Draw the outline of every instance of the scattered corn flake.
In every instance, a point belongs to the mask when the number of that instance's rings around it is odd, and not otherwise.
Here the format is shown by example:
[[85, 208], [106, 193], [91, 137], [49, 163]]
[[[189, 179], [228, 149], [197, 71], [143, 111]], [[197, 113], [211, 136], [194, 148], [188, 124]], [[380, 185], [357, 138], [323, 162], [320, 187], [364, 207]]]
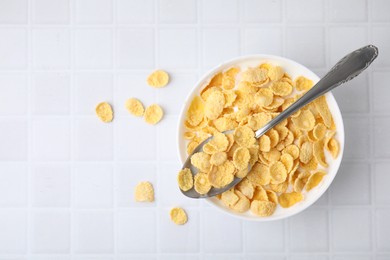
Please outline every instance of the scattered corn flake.
[[172, 208], [170, 211], [170, 217], [173, 222], [178, 225], [183, 225], [187, 222], [188, 218], [186, 213], [183, 208], [175, 207], [177, 208]]
[[178, 185], [179, 183], [179, 188], [184, 191], [186, 191], [190, 190], [193, 186], [193, 176], [191, 170], [188, 168], [183, 168], [179, 173], [177, 177]]
[[306, 188], [306, 191], [309, 191], [318, 185], [321, 181], [325, 175], [326, 173], [323, 171], [318, 171], [312, 174], [311, 174], [307, 181], [305, 188]]
[[278, 199], [279, 204], [284, 208], [286, 208], [290, 207], [299, 202], [303, 200], [303, 195], [299, 192], [293, 192], [289, 193], [284, 193], [279, 196]]
[[248, 149], [244, 147], [240, 147], [234, 152], [233, 157], [233, 162], [235, 167], [239, 170], [243, 170], [247, 168], [248, 168], [248, 166], [250, 158], [250, 154]]
[[285, 166], [282, 162], [278, 161], [275, 162], [271, 164], [269, 169], [270, 171], [271, 183], [275, 184], [279, 184], [285, 181], [287, 177], [287, 171]]
[[211, 185], [208, 179], [208, 175], [205, 173], [197, 173], [194, 177], [194, 187], [195, 191], [202, 195], [205, 194], [207, 194], [211, 188]]
[[106, 123], [111, 122], [113, 119], [113, 112], [112, 108], [110, 104], [106, 102], [102, 102], [97, 105], [95, 110], [96, 112], [96, 114], [100, 120]]
[[225, 152], [216, 152], [212, 154], [210, 159], [210, 163], [213, 165], [214, 165], [218, 166], [223, 164], [227, 159], [227, 153]]
[[169, 77], [168, 73], [162, 70], [156, 70], [149, 75], [147, 79], [147, 84], [152, 87], [157, 88], [165, 87], [168, 83], [169, 81]]
[[138, 99], [134, 98], [130, 98], [126, 101], [125, 106], [126, 108], [132, 115], [140, 117], [143, 116], [144, 112], [144, 107], [143, 105]]
[[266, 201], [252, 200], [250, 208], [252, 213], [258, 216], [265, 217], [269, 216], [273, 214], [276, 208], [276, 203], [270, 201]]
[[154, 200], [154, 190], [152, 184], [149, 182], [142, 182], [138, 183], [135, 189], [135, 201], [140, 202], [153, 202]]
[[157, 104], [153, 104], [145, 109], [144, 120], [149, 124], [155, 125], [156, 124], [161, 120], [163, 116], [163, 112], [162, 108], [158, 105]]

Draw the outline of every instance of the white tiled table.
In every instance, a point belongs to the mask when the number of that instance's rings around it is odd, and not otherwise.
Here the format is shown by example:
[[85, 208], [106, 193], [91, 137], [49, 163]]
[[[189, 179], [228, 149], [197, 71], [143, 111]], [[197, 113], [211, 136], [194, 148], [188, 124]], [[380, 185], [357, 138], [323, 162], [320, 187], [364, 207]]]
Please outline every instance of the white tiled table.
[[[203, 0], [0, 0], [0, 259], [65, 260], [191, 259], [352, 260], [390, 260], [390, 101], [390, 2], [386, 0]], [[346, 149], [342, 167], [330, 190], [312, 207], [301, 214], [284, 221], [265, 223], [244, 222], [224, 215], [202, 202], [186, 199], [177, 192], [175, 177], [179, 164], [176, 154], [175, 137], [177, 118], [183, 100], [200, 75], [218, 63], [239, 55], [254, 53], [276, 54], [297, 60], [321, 75], [345, 53], [369, 43], [375, 43], [380, 49], [380, 56], [372, 67], [346, 87], [338, 89], [335, 94], [343, 113], [346, 130]], [[164, 120], [155, 127], [147, 125], [140, 119], [129, 116], [124, 108], [125, 99], [132, 96], [138, 97], [147, 105], [156, 102], [162, 105], [166, 113]], [[133, 187], [140, 180], [150, 180], [155, 185], [156, 201], [150, 204], [138, 204], [133, 201]], [[153, 89], [145, 85], [145, 78], [154, 68], [165, 68], [172, 76], [172, 83], [165, 89]], [[104, 99], [114, 104], [115, 120], [110, 124], [102, 124], [94, 115], [94, 106]], [[181, 227], [171, 224], [168, 215], [169, 207], [181, 205], [189, 212], [189, 223]]]

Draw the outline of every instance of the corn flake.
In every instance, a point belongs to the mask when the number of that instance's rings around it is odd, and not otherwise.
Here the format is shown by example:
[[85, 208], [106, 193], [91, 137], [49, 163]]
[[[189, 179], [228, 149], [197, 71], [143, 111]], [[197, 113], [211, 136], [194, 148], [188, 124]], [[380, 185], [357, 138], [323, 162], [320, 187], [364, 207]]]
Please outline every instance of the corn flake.
[[209, 173], [208, 172], [208, 177], [209, 181], [213, 187], [217, 188], [221, 188], [224, 187], [232, 182], [234, 178], [234, 174], [235, 168], [232, 162], [228, 161], [224, 161], [226, 162], [219, 166], [213, 166]]
[[257, 186], [264, 185], [268, 185], [270, 182], [270, 178], [271, 180], [270, 174], [269, 167], [265, 165], [260, 163], [256, 163], [251, 169], [247, 176], [246, 177], [253, 185]]
[[279, 204], [284, 208], [286, 208], [290, 207], [299, 202], [303, 200], [303, 196], [301, 193], [297, 192], [292, 192], [290, 193], [284, 193], [279, 196], [278, 199]]
[[190, 125], [195, 126], [199, 125], [202, 121], [204, 117], [204, 103], [202, 99], [198, 96], [195, 96], [190, 105], [186, 115], [187, 117], [187, 121], [188, 121]]
[[144, 112], [144, 108], [143, 105], [138, 99], [134, 98], [131, 98], [127, 100], [125, 106], [128, 111], [133, 115], [139, 117], [143, 116]]
[[264, 217], [269, 216], [273, 214], [276, 208], [276, 203], [270, 201], [266, 201], [252, 200], [250, 208], [252, 213], [259, 216]]
[[272, 84], [271, 84], [270, 88], [272, 91], [274, 95], [283, 96], [287, 96], [291, 94], [293, 89], [291, 85], [289, 83], [280, 81], [279, 82], [275, 82]]
[[299, 76], [295, 81], [295, 85], [297, 90], [300, 91], [306, 91], [310, 89], [313, 85], [313, 81], [302, 76]]
[[233, 155], [233, 162], [235, 166], [238, 170], [243, 170], [247, 168], [249, 163], [250, 157], [249, 149], [242, 147], [236, 150]]
[[111, 122], [113, 119], [113, 112], [112, 108], [110, 104], [106, 102], [100, 102], [96, 107], [96, 114], [100, 120], [106, 123]]
[[210, 94], [206, 100], [205, 109], [205, 113], [206, 117], [212, 120], [217, 119], [222, 112], [224, 108], [225, 104], [225, 97], [223, 93], [219, 91], [215, 91]]
[[279, 184], [285, 181], [287, 177], [287, 172], [286, 168], [282, 162], [278, 161], [271, 164], [269, 169], [270, 171], [271, 182], [274, 184]]
[[146, 108], [144, 116], [145, 123], [146, 122], [153, 125], [158, 123], [162, 118], [163, 116], [163, 112], [162, 108], [158, 105], [156, 104], [154, 104]]
[[156, 70], [149, 75], [147, 79], [147, 84], [152, 87], [157, 88], [165, 87], [168, 83], [169, 81], [169, 77], [168, 73], [162, 70]]
[[208, 175], [205, 173], [197, 173], [194, 177], [194, 188], [197, 193], [204, 195], [202, 194], [207, 194], [211, 188], [211, 185], [208, 179]]
[[291, 118], [292, 121], [299, 129], [308, 131], [313, 129], [315, 125], [315, 119], [312, 113], [308, 110], [303, 110], [297, 117]]
[[211, 155], [210, 162], [212, 165], [216, 165], [217, 166], [221, 165], [227, 160], [227, 156], [226, 152], [216, 152]]
[[183, 168], [179, 173], [177, 177], [177, 182], [178, 180], [179, 187], [181, 190], [186, 191], [190, 190], [193, 186], [193, 176], [191, 170], [188, 168]]
[[178, 225], [183, 225], [187, 222], [188, 218], [186, 212], [181, 208], [172, 208], [170, 211], [170, 217], [173, 222]]
[[234, 139], [236, 143], [243, 147], [251, 147], [256, 141], [253, 130], [251, 129], [247, 126], [239, 126], [241, 127], [237, 127], [234, 132]]
[[135, 189], [135, 201], [140, 202], [153, 202], [154, 200], [154, 190], [152, 184], [149, 182], [142, 182], [138, 183]]
[[210, 161], [210, 155], [207, 154], [203, 152], [199, 152], [194, 154], [191, 156], [191, 164], [198, 169], [203, 172], [209, 172], [211, 166]]
[[241, 191], [235, 190], [235, 192], [239, 198], [239, 199], [235, 204], [230, 206], [234, 211], [242, 213], [248, 211], [250, 207], [250, 203], [249, 199], [240, 192]]
[[311, 174], [307, 181], [305, 188], [306, 188], [306, 191], [309, 191], [318, 185], [321, 181], [325, 175], [326, 173], [322, 171], [318, 171], [312, 174]]

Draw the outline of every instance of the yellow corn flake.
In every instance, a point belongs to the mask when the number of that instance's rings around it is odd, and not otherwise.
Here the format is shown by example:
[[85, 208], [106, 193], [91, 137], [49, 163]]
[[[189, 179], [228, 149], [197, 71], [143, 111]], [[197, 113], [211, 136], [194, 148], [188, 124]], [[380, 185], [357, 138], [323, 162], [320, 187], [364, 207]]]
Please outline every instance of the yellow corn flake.
[[172, 208], [170, 211], [170, 217], [173, 222], [178, 225], [183, 225], [187, 222], [188, 218], [186, 212], [185, 213], [184, 209], [176, 207], [177, 208]]
[[96, 107], [96, 114], [100, 120], [106, 123], [111, 122], [113, 119], [113, 112], [112, 108], [110, 104], [106, 102], [100, 102]]
[[202, 121], [204, 117], [204, 103], [202, 99], [198, 96], [195, 96], [190, 105], [186, 115], [187, 116], [187, 120], [192, 126], [196, 126], [200, 124]]
[[156, 70], [149, 75], [147, 79], [147, 84], [152, 87], [157, 88], [165, 87], [168, 83], [169, 81], [169, 77], [168, 73], [162, 70]]
[[281, 155], [280, 151], [277, 151], [279, 150], [272, 148], [274, 149], [272, 149], [268, 152], [262, 152], [262, 154], [267, 161], [272, 162], [278, 161], [280, 159]]
[[294, 139], [294, 134], [289, 130], [288, 129], [287, 135], [285, 139], [283, 141], [284, 146], [287, 146], [293, 143]]
[[210, 81], [208, 85], [208, 86], [201, 91], [201, 94], [205, 92], [208, 88], [214, 87], [218, 87], [222, 85], [223, 75], [224, 74], [220, 72], [213, 76], [213, 77]]
[[258, 91], [258, 87], [253, 84], [249, 82], [243, 81], [241, 81], [238, 86], [238, 88], [237, 90], [244, 93], [253, 95], [254, 94]]
[[285, 181], [287, 177], [287, 172], [286, 168], [282, 162], [278, 161], [271, 164], [269, 169], [270, 171], [271, 182], [274, 184], [279, 184]]
[[229, 145], [229, 141], [225, 134], [217, 132], [217, 133], [214, 134], [214, 136], [209, 143], [217, 150], [215, 151], [226, 151]]
[[293, 160], [297, 159], [298, 158], [300, 154], [300, 150], [299, 149], [296, 145], [292, 144], [287, 146], [282, 150], [282, 154], [290, 154], [292, 156]]
[[204, 89], [208, 89], [203, 92], [201, 92], [201, 97], [205, 102], [211, 94], [215, 92], [221, 92], [222, 94], [222, 89], [219, 87], [207, 87]]
[[262, 107], [266, 107], [270, 105], [273, 101], [274, 96], [272, 90], [268, 88], [262, 88], [258, 90], [254, 97], [254, 99], [257, 105]]
[[287, 136], [289, 132], [288, 128], [284, 126], [279, 126], [275, 127], [275, 128], [278, 133], [279, 137], [279, 141], [283, 141]]
[[287, 191], [288, 187], [288, 182], [285, 181], [285, 182], [277, 184], [270, 184], [270, 189], [275, 192], [280, 193], [285, 193]]
[[307, 137], [308, 136], [303, 135], [299, 137], [298, 138], [296, 143], [298, 147], [301, 147], [303, 144], [304, 143], [308, 141], [309, 141]]
[[291, 94], [293, 89], [291, 85], [290, 84], [286, 82], [279, 81], [277, 82], [273, 82], [270, 87], [270, 88], [274, 94], [274, 95], [283, 96], [281, 97], [287, 96]]
[[290, 154], [286, 153], [284, 154], [282, 154], [280, 160], [282, 162], [286, 169], [288, 173], [293, 169], [294, 161], [293, 157]]
[[296, 192], [302, 192], [306, 184], [306, 180], [303, 178], [296, 178], [294, 181], [293, 186], [293, 190]]
[[211, 166], [210, 161], [210, 155], [203, 152], [197, 152], [191, 156], [191, 164], [198, 169], [203, 172], [207, 172], [209, 171]]
[[318, 112], [322, 118], [324, 123], [327, 128], [331, 128], [334, 123], [333, 120], [331, 113], [328, 107], [328, 105], [326, 101], [326, 97], [324, 96], [322, 96], [313, 101], [316, 108]]
[[326, 173], [322, 171], [318, 171], [310, 175], [310, 177], [309, 177], [305, 187], [307, 191], [309, 191], [318, 185], [322, 180]]
[[268, 77], [269, 77], [271, 81], [277, 81], [281, 79], [283, 77], [284, 73], [283, 69], [279, 66], [270, 66], [268, 70]]
[[308, 110], [303, 110], [297, 117], [291, 118], [291, 121], [300, 129], [308, 131], [313, 129], [315, 125], [315, 119], [312, 113]]
[[250, 208], [252, 213], [258, 216], [264, 217], [271, 216], [274, 212], [276, 208], [276, 203], [269, 201], [263, 201], [255, 200], [251, 202], [251, 204]]
[[240, 183], [235, 186], [235, 189], [239, 191], [249, 199], [252, 199], [253, 195], [254, 195], [255, 189], [254, 187], [248, 179], [244, 178]]
[[213, 121], [213, 123], [216, 128], [219, 132], [223, 132], [227, 130], [231, 130], [236, 128], [238, 125], [238, 124], [235, 120], [225, 117], [221, 117]]
[[183, 135], [184, 138], [188, 140], [190, 140], [195, 139], [193, 138], [197, 135], [193, 132], [185, 132]]
[[207, 194], [211, 188], [211, 185], [208, 179], [208, 175], [205, 173], [197, 173], [194, 177], [194, 187], [195, 191], [202, 195], [205, 194]]
[[316, 159], [320, 165], [324, 167], [328, 167], [328, 165], [325, 158], [324, 149], [324, 144], [323, 140], [319, 140], [313, 144], [313, 154]]
[[232, 76], [225, 74], [224, 73], [222, 80], [222, 88], [226, 90], [229, 90], [234, 88], [235, 86], [235, 78]]
[[239, 178], [243, 178], [247, 176], [248, 174], [248, 169], [242, 169], [244, 170], [239, 170], [235, 171], [235, 177]]
[[230, 206], [234, 211], [242, 213], [248, 211], [250, 207], [250, 203], [249, 199], [240, 192], [241, 191], [235, 190], [235, 192], [239, 198], [239, 199], [235, 204]]
[[267, 78], [267, 70], [259, 68], [249, 68], [241, 74], [241, 78], [243, 82], [244, 81], [252, 83], [260, 83], [266, 80]]
[[[284, 102], [284, 100], [285, 99], [281, 98], [274, 97], [274, 98], [271, 104], [263, 108], [270, 110], [279, 108]], [[272, 112], [274, 112], [273, 110]]]
[[[223, 93], [225, 98], [225, 107], [222, 113], [225, 114], [229, 111], [226, 110], [228, 109], [232, 106], [234, 102], [237, 97], [237, 94], [232, 90], [228, 91], [224, 91]], [[231, 112], [235, 111], [233, 110], [233, 108]]]
[[274, 129], [269, 130], [266, 134], [269, 137], [270, 141], [270, 147], [273, 148], [278, 144], [279, 140], [279, 133]]
[[248, 121], [248, 125], [252, 130], [256, 131], [258, 130], [269, 122], [272, 118], [269, 114], [262, 112], [253, 115], [249, 117]]
[[210, 163], [217, 166], [221, 165], [227, 160], [227, 156], [226, 152], [217, 152], [213, 154], [212, 154], [210, 159]]
[[302, 163], [306, 164], [312, 159], [313, 155], [313, 147], [312, 143], [308, 142], [306, 142], [302, 144], [300, 152], [300, 156], [299, 158]]
[[268, 201], [268, 196], [266, 190], [261, 186], [256, 186], [252, 199], [255, 200], [264, 201]]
[[250, 158], [249, 163], [252, 167], [258, 160], [259, 148], [259, 146], [258, 145], [255, 145], [253, 146], [249, 148], [248, 149], [250, 154]]
[[290, 207], [299, 202], [303, 200], [303, 196], [301, 193], [297, 192], [292, 192], [290, 193], [284, 193], [279, 196], [278, 199], [279, 204], [284, 208], [286, 208]]
[[247, 168], [249, 163], [250, 157], [249, 149], [242, 147], [236, 150], [233, 155], [233, 162], [235, 166], [238, 170], [243, 170]]
[[205, 107], [205, 116], [210, 119], [212, 120], [217, 119], [222, 112], [224, 108], [225, 102], [225, 97], [223, 93], [219, 91], [215, 91], [210, 94], [206, 100]]
[[163, 112], [162, 108], [158, 105], [157, 104], [153, 104], [145, 109], [144, 120], [149, 124], [155, 125], [156, 124], [161, 120], [163, 116]]
[[231, 190], [226, 191], [221, 194], [221, 201], [228, 207], [232, 206], [237, 203], [237, 202], [239, 199], [238, 195], [236, 195], [235, 191], [234, 193], [234, 189], [229, 189]]
[[129, 113], [135, 116], [139, 117], [143, 116], [144, 112], [144, 107], [143, 105], [138, 99], [134, 98], [130, 98], [126, 101], [125, 105], [126, 109], [130, 112]]
[[313, 138], [314, 136], [315, 140], [319, 140], [323, 138], [324, 138], [325, 135], [327, 130], [325, 125], [321, 123], [320, 123], [316, 125], [313, 130]]
[[332, 138], [331, 138], [328, 143], [326, 147], [326, 148], [331, 154], [334, 159], [337, 158], [340, 148], [339, 142], [336, 139]]
[[224, 187], [232, 182], [234, 178], [234, 174], [235, 168], [232, 162], [228, 161], [224, 161], [226, 162], [219, 166], [213, 166], [211, 170], [208, 174], [208, 179], [212, 186], [216, 188], [220, 188]]
[[271, 141], [269, 137], [270, 136], [264, 135], [262, 135], [259, 139], [259, 150], [263, 152], [269, 152], [271, 149]]
[[270, 182], [270, 178], [271, 180], [270, 174], [269, 167], [263, 164], [259, 163], [255, 163], [246, 177], [254, 186], [264, 185], [268, 185]]
[[135, 189], [135, 201], [140, 202], [153, 202], [154, 200], [154, 190], [152, 184], [149, 182], [142, 182], [138, 183]]
[[267, 198], [268, 196], [268, 201], [270, 201], [276, 204], [278, 203], [278, 198], [276, 192], [275, 192], [271, 190], [266, 190]]
[[256, 141], [253, 130], [251, 129], [247, 126], [239, 126], [241, 127], [237, 127], [234, 132], [234, 139], [236, 143], [243, 147], [251, 147]]
[[318, 163], [317, 159], [313, 156], [311, 160], [307, 163], [306, 164], [302, 163], [300, 165], [303, 169], [308, 170], [308, 171], [317, 169], [318, 165]]
[[192, 153], [199, 144], [199, 143], [195, 141], [192, 141], [188, 143], [187, 148], [187, 153], [188, 155], [192, 154]]
[[295, 81], [295, 85], [297, 90], [300, 91], [306, 91], [310, 89], [313, 85], [313, 81], [302, 76], [299, 76]]
[[177, 182], [178, 180], [179, 187], [181, 190], [186, 191], [190, 190], [193, 186], [193, 176], [191, 170], [188, 168], [183, 168], [179, 173], [177, 177]]

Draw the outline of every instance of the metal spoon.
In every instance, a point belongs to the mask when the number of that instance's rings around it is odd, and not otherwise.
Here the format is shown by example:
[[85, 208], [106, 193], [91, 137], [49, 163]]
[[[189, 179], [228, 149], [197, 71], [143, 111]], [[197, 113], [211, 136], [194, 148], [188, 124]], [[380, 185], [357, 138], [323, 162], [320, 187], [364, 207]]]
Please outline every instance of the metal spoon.
[[[344, 57], [330, 69], [330, 71], [314, 86], [300, 98], [264, 126], [255, 132], [255, 137], [258, 138], [264, 134], [273, 127], [298, 110], [317, 98], [323, 95], [329, 91], [350, 80], [357, 76], [363, 71], [375, 60], [378, 55], [378, 48], [372, 45], [368, 45], [350, 53]], [[222, 193], [230, 189], [240, 182], [242, 178], [235, 177], [233, 181], [225, 187], [217, 189], [213, 187], [207, 194], [201, 195], [193, 188], [187, 191], [181, 191], [185, 195], [192, 198], [203, 198], [212, 197]], [[195, 148], [191, 155], [189, 155], [182, 168], [190, 168], [193, 175], [196, 174], [197, 170], [191, 163], [190, 159], [193, 154], [202, 151], [204, 145], [210, 141], [214, 137], [209, 137]], [[222, 133], [226, 134], [234, 133], [234, 130], [229, 130]], [[249, 172], [251, 167], [248, 167]]]

